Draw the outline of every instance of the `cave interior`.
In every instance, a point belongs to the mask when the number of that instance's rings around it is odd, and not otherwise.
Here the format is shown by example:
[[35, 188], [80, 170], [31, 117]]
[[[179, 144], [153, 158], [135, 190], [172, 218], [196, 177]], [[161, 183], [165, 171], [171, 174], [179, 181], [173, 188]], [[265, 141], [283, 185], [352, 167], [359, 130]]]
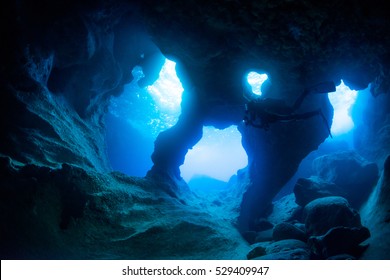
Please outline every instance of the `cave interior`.
[[238, 0], [204, 1], [101, 0], [93, 1], [6, 0], [2, 5], [1, 83], [0, 164], [0, 259], [376, 259], [390, 259], [390, 10], [384, 0], [331, 1], [281, 0], [244, 1]]

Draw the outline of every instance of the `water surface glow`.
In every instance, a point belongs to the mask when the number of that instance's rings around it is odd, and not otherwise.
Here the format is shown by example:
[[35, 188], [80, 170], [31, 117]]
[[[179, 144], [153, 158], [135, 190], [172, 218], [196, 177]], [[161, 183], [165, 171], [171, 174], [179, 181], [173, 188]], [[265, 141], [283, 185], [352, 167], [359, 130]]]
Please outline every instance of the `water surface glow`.
[[333, 122], [331, 129], [332, 135], [336, 136], [347, 133], [353, 129], [354, 123], [350, 115], [352, 106], [354, 105], [358, 92], [350, 89], [345, 85], [342, 80], [340, 85], [336, 87], [336, 91], [328, 94], [329, 99], [334, 109], [334, 113]]
[[252, 88], [252, 92], [256, 95], [262, 95], [261, 88], [262, 84], [268, 79], [268, 75], [266, 74], [261, 74], [257, 72], [252, 71], [250, 72], [249, 72], [247, 76], [247, 80], [250, 85]]

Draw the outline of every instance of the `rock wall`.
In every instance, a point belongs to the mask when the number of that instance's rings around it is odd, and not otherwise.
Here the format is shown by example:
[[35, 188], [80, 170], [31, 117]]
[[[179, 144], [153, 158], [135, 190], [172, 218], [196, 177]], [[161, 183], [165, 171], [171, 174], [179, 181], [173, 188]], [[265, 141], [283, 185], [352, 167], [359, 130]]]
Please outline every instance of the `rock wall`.
[[140, 82], [144, 86], [152, 83], [157, 77], [163, 62], [163, 57], [158, 49], [150, 39], [141, 25], [136, 3], [124, 3], [120, 1], [95, 1], [85, 2], [71, 1], [65, 5], [55, 4], [45, 1], [39, 1], [33, 4], [27, 1], [16, 3], [6, 0], [4, 17], [6, 24], [1, 26], [7, 35], [1, 53], [5, 63], [1, 69], [1, 104], [5, 105], [1, 113], [1, 142], [0, 153], [23, 163], [34, 163], [55, 167], [65, 163], [75, 164], [84, 168], [105, 171], [110, 170], [105, 147], [105, 131], [103, 119], [110, 96], [121, 94], [124, 85], [132, 80], [131, 70], [137, 65], [143, 66], [145, 76]]

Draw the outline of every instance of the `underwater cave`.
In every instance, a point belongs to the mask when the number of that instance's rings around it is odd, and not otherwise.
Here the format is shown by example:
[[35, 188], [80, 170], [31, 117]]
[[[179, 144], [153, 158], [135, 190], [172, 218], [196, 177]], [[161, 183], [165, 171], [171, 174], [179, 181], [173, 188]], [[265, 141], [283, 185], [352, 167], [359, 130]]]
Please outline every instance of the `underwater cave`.
[[53, 2], [45, 1], [5, 1], [4, 10], [1, 77], [0, 170], [0, 259], [383, 259], [390, 259], [390, 58], [390, 14], [385, 1], [321, 1], [314, 4], [307, 1], [172, 1], [130, 0]]

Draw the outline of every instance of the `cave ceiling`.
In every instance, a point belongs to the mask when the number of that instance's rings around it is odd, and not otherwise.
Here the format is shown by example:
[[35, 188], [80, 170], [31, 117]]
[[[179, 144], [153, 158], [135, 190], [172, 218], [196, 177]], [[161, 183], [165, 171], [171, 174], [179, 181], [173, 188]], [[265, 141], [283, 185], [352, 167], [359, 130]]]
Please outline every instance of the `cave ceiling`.
[[[14, 50], [27, 45], [38, 45], [48, 53], [54, 53], [53, 79], [60, 91], [65, 91], [61, 85], [76, 79], [68, 73], [78, 71], [77, 75], [92, 76], [93, 86], [77, 85], [86, 97], [78, 105], [80, 113], [89, 101], [103, 92], [107, 95], [120, 93], [122, 85], [128, 83], [130, 79], [124, 70], [143, 63], [138, 60], [141, 54], [150, 54], [159, 50], [167, 57], [179, 62], [178, 73], [186, 89], [196, 88], [197, 95], [205, 105], [217, 102], [242, 103], [242, 78], [251, 68], [268, 73], [272, 84], [268, 89], [270, 97], [294, 99], [304, 87], [325, 80], [332, 80], [337, 84], [342, 80], [354, 89], [363, 89], [371, 82], [375, 83], [372, 90], [375, 95], [388, 92], [390, 28], [389, 11], [384, 1], [294, 1], [288, 0], [238, 1], [234, 0], [212, 1], [150, 1], [125, 1], [121, 0], [101, 1], [78, 1], [56, 2], [42, 0], [31, 3], [27, 1], [9, 1], [10, 10], [3, 17], [6, 23], [4, 30], [9, 37], [4, 46]], [[13, 62], [10, 57], [8, 52], [3, 59], [7, 62]], [[159, 76], [155, 74], [150, 77], [149, 84]], [[56, 69], [68, 69], [56, 75]], [[99, 79], [103, 85], [96, 84]], [[124, 30], [128, 27], [128, 36]], [[92, 87], [92, 92], [86, 92]]]
[[241, 1], [228, 0], [224, 1], [161, 1], [157, 4], [152, 4], [153, 1], [145, 1], [144, 11], [146, 24], [155, 42], [166, 56], [175, 58], [185, 64], [195, 85], [203, 91], [205, 95], [235, 100], [240, 97], [237, 93], [239, 89], [238, 78], [251, 68], [268, 72], [272, 82], [273, 96], [283, 96], [304, 86], [327, 79], [338, 82], [342, 79], [353, 88], [360, 89], [367, 87], [368, 83], [387, 72], [389, 36], [388, 32], [389, 22], [389, 12], [381, 2], [359, 1]]

